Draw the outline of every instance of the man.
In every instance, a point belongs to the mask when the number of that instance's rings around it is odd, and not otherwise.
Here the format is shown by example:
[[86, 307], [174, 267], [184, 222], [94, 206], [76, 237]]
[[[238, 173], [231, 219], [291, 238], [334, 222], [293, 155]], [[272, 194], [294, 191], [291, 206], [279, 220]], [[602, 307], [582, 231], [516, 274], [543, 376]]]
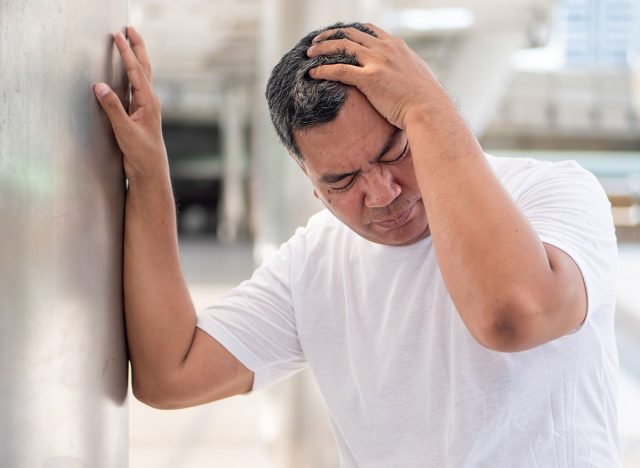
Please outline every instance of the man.
[[616, 387], [617, 359], [613, 327], [615, 292], [616, 244], [608, 200], [594, 177], [572, 162], [554, 163], [486, 156], [449, 97], [423, 61], [400, 40], [372, 25], [332, 25], [308, 35], [275, 67], [266, 92], [275, 128], [288, 150], [311, 181], [315, 194], [329, 210], [317, 214], [248, 280], [196, 318], [179, 266], [174, 210], [157, 100], [152, 93], [149, 64], [141, 37], [130, 27], [131, 49], [122, 35], [115, 36], [134, 91], [129, 117], [107, 86], [96, 85], [96, 93], [111, 122], [122, 150], [129, 184], [126, 212], [125, 253], [125, 305], [135, 396], [154, 407], [173, 408], [195, 405], [260, 388], [309, 366], [327, 403], [344, 467], [612, 467], [620, 465], [616, 425]]

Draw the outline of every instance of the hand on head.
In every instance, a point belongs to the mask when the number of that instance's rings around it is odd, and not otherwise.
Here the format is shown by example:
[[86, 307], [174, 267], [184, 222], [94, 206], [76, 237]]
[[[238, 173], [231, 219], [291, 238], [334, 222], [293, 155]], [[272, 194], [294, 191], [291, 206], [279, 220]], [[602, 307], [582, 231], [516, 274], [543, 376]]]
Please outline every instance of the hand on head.
[[[374, 32], [376, 37], [354, 28], [334, 29], [325, 31], [314, 38], [313, 44], [307, 51], [308, 57], [315, 57], [319, 55], [329, 55], [345, 52], [356, 57], [359, 65], [339, 64], [321, 65], [311, 70], [308, 74], [315, 79], [337, 81], [357, 87], [367, 98], [380, 114], [384, 116], [390, 123], [399, 128], [406, 128], [405, 116], [414, 108], [427, 104], [429, 99], [437, 95], [434, 91], [441, 87], [425, 62], [400, 39], [371, 24], [364, 25]], [[344, 38], [333, 38], [339, 29], [343, 34]]]

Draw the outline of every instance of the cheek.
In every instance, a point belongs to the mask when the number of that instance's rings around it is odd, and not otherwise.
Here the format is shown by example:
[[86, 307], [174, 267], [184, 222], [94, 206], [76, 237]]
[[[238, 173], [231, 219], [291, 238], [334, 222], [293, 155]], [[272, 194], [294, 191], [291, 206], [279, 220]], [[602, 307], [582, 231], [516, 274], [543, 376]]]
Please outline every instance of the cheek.
[[340, 207], [344, 206], [350, 195], [347, 193], [334, 192], [328, 189], [322, 189], [321, 193], [323, 197], [321, 197], [325, 204], [330, 205], [336, 209], [340, 209]]
[[322, 198], [327, 207], [336, 214], [346, 219], [353, 220], [354, 216], [359, 216], [361, 209], [361, 204], [359, 195], [355, 192], [348, 192], [336, 194], [332, 193], [323, 192]]
[[418, 186], [417, 180], [413, 164], [411, 160], [407, 161], [403, 161], [403, 163], [397, 167], [396, 175], [397, 179], [404, 187], [411, 188], [417, 188]]

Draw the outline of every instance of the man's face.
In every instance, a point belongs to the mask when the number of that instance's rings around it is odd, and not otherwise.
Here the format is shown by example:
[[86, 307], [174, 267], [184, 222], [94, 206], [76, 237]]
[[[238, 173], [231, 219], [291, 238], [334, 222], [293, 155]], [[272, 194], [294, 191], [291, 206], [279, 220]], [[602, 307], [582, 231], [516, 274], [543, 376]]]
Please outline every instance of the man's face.
[[313, 184], [316, 195], [335, 216], [355, 232], [370, 241], [387, 245], [409, 245], [429, 235], [429, 229], [427, 217], [418, 186], [406, 133], [393, 126], [377, 112], [360, 92], [349, 88], [347, 99], [337, 117], [332, 121], [295, 134], [295, 141], [303, 157], [303, 168]]

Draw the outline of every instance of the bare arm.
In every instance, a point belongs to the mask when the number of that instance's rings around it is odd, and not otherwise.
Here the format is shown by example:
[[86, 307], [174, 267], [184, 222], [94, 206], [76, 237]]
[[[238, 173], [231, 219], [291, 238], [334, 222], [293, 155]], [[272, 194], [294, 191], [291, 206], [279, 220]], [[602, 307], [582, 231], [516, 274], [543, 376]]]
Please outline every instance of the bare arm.
[[570, 332], [584, 320], [587, 308], [585, 287], [579, 271], [572, 259], [559, 249], [542, 243], [531, 226], [493, 174], [475, 137], [462, 119], [450, 98], [423, 61], [400, 40], [371, 25], [378, 38], [352, 28], [345, 30], [348, 39], [326, 40], [334, 31], [327, 31], [317, 37], [315, 46], [307, 51], [310, 56], [346, 51], [357, 56], [361, 66], [341, 65], [320, 66], [310, 72], [312, 78], [335, 80], [356, 86], [390, 123], [407, 131], [417, 177], [427, 214], [434, 246], [445, 283], [460, 315], [469, 330], [480, 343], [495, 350], [519, 351], [547, 342]]
[[169, 175], [167, 156], [161, 132], [160, 104], [151, 87], [151, 72], [142, 37], [132, 28], [128, 29], [131, 47], [122, 34], [116, 35], [115, 41], [126, 68], [133, 92], [131, 108], [126, 112], [115, 93], [103, 84], [96, 85], [95, 92], [113, 127], [116, 138], [123, 152], [125, 171], [129, 182], [125, 210], [124, 260], [124, 287], [125, 311], [134, 393], [141, 400], [155, 407], [172, 408], [194, 405], [249, 391], [254, 375], [216, 341], [196, 327], [196, 315], [181, 269], [178, 249], [175, 207]]
[[570, 257], [555, 247], [542, 243], [532, 227], [494, 175], [477, 141], [462, 119], [449, 99], [436, 100], [433, 108], [426, 108], [406, 116], [406, 126], [414, 157], [414, 165], [429, 219], [434, 220], [430, 227], [440, 267], [448, 289], [465, 324], [482, 344], [498, 350], [519, 351], [544, 343], [572, 331], [584, 320], [587, 308], [585, 287], [578, 268]]

